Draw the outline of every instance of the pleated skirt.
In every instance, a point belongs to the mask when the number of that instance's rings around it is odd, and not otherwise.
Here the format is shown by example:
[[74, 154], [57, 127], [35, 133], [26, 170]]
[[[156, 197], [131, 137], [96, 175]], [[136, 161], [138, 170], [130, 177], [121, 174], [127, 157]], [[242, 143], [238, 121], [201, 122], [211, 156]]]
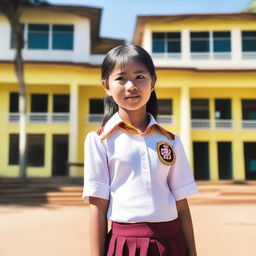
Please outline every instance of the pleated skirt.
[[148, 223], [122, 223], [112, 222], [112, 228], [108, 234], [106, 244], [106, 251], [105, 255], [110, 256], [188, 256], [186, 245], [181, 229], [180, 224], [178, 219], [168, 222]]

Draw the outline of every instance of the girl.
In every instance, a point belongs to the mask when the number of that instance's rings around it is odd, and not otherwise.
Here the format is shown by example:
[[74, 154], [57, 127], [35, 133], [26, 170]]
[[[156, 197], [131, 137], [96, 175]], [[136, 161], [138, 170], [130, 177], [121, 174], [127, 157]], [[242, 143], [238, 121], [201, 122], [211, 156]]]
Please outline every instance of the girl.
[[[196, 255], [196, 251], [191, 218], [186, 198], [198, 191], [179, 137], [167, 131], [156, 122], [157, 108], [157, 101], [155, 91], [156, 76], [154, 66], [150, 56], [143, 48], [135, 45], [120, 45], [109, 51], [102, 64], [102, 84], [106, 92], [105, 103], [105, 113], [102, 128], [96, 132], [90, 132], [87, 136], [85, 142], [85, 166], [83, 199], [90, 203], [90, 234], [91, 256], [111, 255], [147, 256], [170, 255], [175, 256]], [[112, 222], [112, 230], [107, 234], [107, 218]]]

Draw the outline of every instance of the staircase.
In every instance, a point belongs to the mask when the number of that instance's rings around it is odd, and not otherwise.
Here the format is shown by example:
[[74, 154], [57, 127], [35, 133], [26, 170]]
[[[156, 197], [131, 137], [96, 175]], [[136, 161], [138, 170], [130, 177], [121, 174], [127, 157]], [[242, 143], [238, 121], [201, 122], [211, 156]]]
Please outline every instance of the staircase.
[[17, 178], [0, 178], [0, 205], [6, 204], [19, 205], [42, 205], [46, 204], [57, 205], [85, 205], [85, 203], [82, 199], [83, 178], [57, 177], [50, 178], [28, 178], [24, 180]]
[[[82, 199], [83, 178], [57, 177], [51, 178], [29, 178], [24, 180], [17, 178], [0, 178], [0, 205], [28, 205], [32, 206], [49, 204], [54, 205], [87, 205]], [[246, 182], [220, 181], [216, 182], [208, 181], [210, 182], [197, 181], [199, 189], [199, 193], [193, 196], [188, 199], [189, 203], [194, 205], [199, 204], [256, 204], [256, 181]]]

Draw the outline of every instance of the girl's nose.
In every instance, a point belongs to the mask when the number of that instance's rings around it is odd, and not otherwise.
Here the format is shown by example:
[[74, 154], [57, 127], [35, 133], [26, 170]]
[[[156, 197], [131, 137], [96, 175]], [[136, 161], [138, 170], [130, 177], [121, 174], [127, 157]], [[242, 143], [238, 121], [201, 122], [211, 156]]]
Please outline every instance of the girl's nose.
[[126, 84], [126, 88], [129, 90], [132, 90], [137, 89], [136, 85], [135, 84], [132, 80], [128, 80]]

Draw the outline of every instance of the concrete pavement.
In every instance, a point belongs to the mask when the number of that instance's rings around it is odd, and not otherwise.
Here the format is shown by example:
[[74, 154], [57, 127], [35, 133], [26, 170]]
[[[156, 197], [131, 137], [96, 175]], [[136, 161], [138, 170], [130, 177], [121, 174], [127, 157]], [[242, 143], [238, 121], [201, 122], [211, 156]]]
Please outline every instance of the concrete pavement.
[[[88, 206], [52, 206], [34, 206], [29, 207], [21, 206], [0, 206], [0, 256], [89, 256], [88, 225]], [[198, 252], [198, 256], [224, 256], [228, 255], [237, 256], [252, 256], [256, 255], [256, 204], [231, 205], [192, 205], [190, 206], [194, 225], [195, 233]]]

